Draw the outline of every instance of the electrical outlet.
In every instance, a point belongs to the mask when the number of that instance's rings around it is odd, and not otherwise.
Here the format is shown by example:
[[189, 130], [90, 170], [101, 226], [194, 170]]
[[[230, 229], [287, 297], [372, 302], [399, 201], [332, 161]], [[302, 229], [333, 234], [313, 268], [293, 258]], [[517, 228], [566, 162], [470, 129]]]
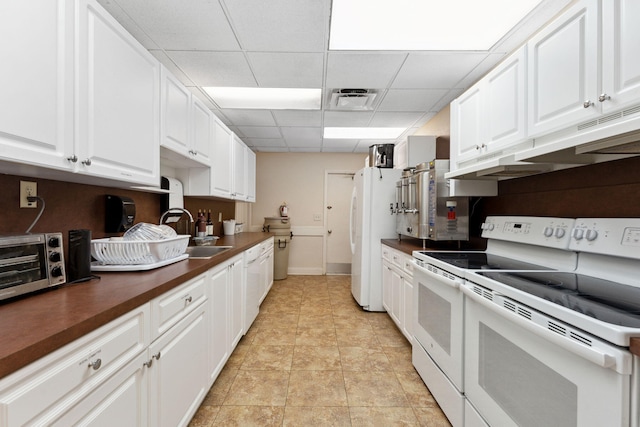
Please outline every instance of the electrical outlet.
[[20, 181], [20, 208], [37, 208], [37, 201], [29, 202], [26, 198], [32, 196], [37, 196], [37, 183], [29, 181]]

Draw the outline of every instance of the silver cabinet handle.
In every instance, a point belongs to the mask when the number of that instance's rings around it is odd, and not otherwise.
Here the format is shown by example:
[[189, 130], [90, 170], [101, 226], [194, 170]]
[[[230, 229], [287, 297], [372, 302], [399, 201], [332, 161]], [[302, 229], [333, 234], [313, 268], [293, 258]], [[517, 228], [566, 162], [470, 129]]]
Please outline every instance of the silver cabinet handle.
[[161, 352], [160, 351], [151, 357], [153, 358], [151, 359], [156, 358], [154, 359], [159, 360], [161, 356]]
[[98, 359], [94, 361], [89, 363], [88, 366], [88, 367], [93, 369], [94, 370], [98, 370], [101, 366], [101, 359]]
[[148, 368], [150, 368], [152, 366], [153, 362], [153, 358], [148, 361], [143, 363], [143, 365], [147, 367]]
[[78, 160], [77, 156], [75, 154], [69, 157], [67, 157], [67, 160], [72, 163], [76, 163]]
[[90, 166], [92, 163], [91, 159], [89, 158], [86, 159], [81, 162], [81, 163], [85, 165], [86, 166]]
[[185, 300], [186, 304], [190, 304], [193, 300], [192, 296], [188, 295], [190, 296], [185, 297]]
[[589, 108], [595, 104], [589, 100], [585, 100], [583, 104], [584, 109]]
[[603, 102], [611, 99], [611, 97], [605, 93], [603, 93], [599, 95], [598, 100], [599, 102]]

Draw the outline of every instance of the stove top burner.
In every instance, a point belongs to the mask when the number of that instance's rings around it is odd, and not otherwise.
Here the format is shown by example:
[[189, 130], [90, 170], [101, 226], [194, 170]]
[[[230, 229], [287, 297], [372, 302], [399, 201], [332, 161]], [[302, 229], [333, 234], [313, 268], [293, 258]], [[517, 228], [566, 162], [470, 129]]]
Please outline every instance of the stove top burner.
[[420, 253], [429, 257], [433, 258], [462, 269], [483, 270], [553, 270], [544, 266], [528, 263], [484, 252], [435, 252], [421, 251]]
[[478, 274], [514, 288], [610, 324], [636, 328], [640, 328], [640, 288], [580, 274], [550, 271], [530, 272], [487, 272], [483, 271]]

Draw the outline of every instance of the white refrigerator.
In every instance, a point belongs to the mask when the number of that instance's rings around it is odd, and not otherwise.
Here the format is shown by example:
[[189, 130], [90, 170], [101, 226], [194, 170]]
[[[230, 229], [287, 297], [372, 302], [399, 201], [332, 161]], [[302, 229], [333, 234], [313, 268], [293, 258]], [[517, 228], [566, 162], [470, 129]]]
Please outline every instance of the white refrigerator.
[[354, 177], [354, 186], [351, 203], [350, 228], [350, 240], [352, 256], [351, 277], [351, 291], [358, 304], [368, 311], [384, 311], [382, 303], [382, 282], [381, 239], [396, 237], [395, 228], [395, 216], [391, 213], [390, 206], [395, 200], [395, 194], [396, 182], [401, 179], [402, 170], [397, 169], [367, 167], [357, 172]]

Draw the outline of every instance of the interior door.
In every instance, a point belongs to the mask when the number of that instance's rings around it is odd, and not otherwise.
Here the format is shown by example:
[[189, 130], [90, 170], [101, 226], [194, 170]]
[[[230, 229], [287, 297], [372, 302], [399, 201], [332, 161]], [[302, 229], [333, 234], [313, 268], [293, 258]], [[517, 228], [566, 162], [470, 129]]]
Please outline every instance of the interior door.
[[326, 240], [326, 261], [325, 268], [326, 274], [349, 274], [351, 271], [351, 246], [349, 233], [350, 233], [351, 198], [353, 187], [353, 173], [328, 173], [327, 178], [327, 187], [325, 204], [326, 226], [325, 232]]

